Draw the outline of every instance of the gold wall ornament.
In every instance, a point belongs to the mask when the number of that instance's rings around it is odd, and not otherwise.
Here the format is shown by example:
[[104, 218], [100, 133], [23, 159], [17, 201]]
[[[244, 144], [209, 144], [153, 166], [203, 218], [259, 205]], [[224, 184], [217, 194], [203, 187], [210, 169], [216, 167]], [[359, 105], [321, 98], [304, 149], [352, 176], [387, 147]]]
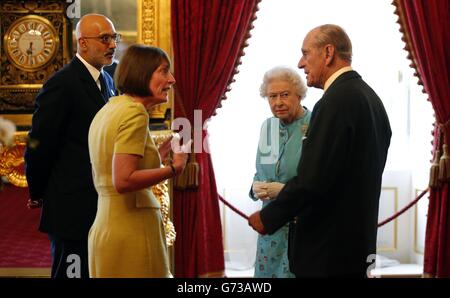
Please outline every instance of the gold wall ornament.
[[157, 46], [161, 48], [172, 58], [171, 35], [171, 8], [170, 1], [164, 0], [138, 0], [137, 17], [137, 35], [138, 39], [137, 42], [143, 44]]
[[138, 42], [143, 44], [150, 45], [156, 45], [156, 4], [157, 0], [139, 0], [138, 3], [138, 15], [137, 19], [138, 25]]
[[[146, 45], [156, 46], [164, 50], [168, 55], [171, 60], [173, 59], [171, 40], [171, 8], [170, 1], [166, 0], [138, 0], [137, 35], [137, 42]], [[173, 95], [171, 91], [169, 98], [169, 102], [152, 108], [149, 112], [150, 118], [162, 120], [166, 118], [166, 112], [169, 108], [173, 112]]]
[[170, 219], [170, 199], [169, 194], [168, 181], [166, 180], [152, 187], [152, 191], [155, 196], [158, 200], [162, 208], [160, 209], [163, 221], [164, 228], [166, 237], [166, 242], [167, 246], [172, 246], [174, 243], [176, 238], [176, 234], [174, 226]]
[[27, 132], [16, 132], [14, 137], [14, 141], [13, 145], [3, 148], [0, 152], [0, 176], [5, 176], [9, 182], [16, 186], [21, 187], [27, 187], [27, 183], [25, 174], [24, 161], [24, 153], [26, 148], [27, 140]]
[[[166, 236], [166, 240], [167, 246], [172, 246], [174, 243], [176, 238], [176, 234], [174, 226], [171, 220], [170, 204], [171, 202], [169, 192], [169, 187], [168, 180], [165, 180], [156, 185], [151, 188], [155, 196], [158, 200], [161, 206], [161, 212]], [[165, 131], [152, 131], [151, 134], [152, 138], [156, 145], [158, 147], [173, 134], [168, 130]]]

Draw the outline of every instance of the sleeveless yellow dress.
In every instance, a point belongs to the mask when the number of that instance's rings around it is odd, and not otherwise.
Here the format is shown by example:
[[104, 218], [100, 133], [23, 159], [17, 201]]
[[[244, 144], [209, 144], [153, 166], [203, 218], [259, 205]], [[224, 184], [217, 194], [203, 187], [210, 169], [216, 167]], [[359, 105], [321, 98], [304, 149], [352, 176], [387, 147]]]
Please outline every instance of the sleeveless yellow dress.
[[128, 96], [118, 96], [113, 98], [96, 114], [89, 131], [89, 150], [92, 166], [95, 186], [99, 196], [97, 215], [89, 233], [88, 242], [89, 268], [91, 277], [171, 277], [162, 218], [159, 203], [149, 188], [134, 192], [121, 194], [116, 191], [112, 182], [112, 159], [114, 153], [124, 153], [142, 156], [139, 166], [140, 169], [159, 168], [161, 164], [159, 153], [151, 137], [148, 127], [149, 116], [143, 105], [135, 102]]

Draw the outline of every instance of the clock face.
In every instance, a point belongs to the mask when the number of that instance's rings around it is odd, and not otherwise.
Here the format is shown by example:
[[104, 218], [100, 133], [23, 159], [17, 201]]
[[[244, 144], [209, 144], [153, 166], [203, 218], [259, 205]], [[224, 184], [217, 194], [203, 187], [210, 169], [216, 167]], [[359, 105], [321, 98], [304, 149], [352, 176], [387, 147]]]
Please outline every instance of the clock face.
[[42, 67], [43, 67], [55, 57], [57, 53], [59, 45], [59, 39], [56, 31], [51, 23], [45, 18], [35, 15], [28, 15], [17, 20], [10, 26], [5, 35], [4, 38], [5, 51], [10, 61], [17, 67], [22, 70], [33, 71]]

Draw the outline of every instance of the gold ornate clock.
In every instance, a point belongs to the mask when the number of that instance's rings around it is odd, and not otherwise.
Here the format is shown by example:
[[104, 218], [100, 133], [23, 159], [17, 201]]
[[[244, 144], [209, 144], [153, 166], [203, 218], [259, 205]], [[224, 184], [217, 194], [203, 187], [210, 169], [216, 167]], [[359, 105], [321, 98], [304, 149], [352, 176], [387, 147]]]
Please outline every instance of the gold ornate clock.
[[5, 52], [9, 60], [18, 68], [25, 71], [32, 71], [44, 67], [55, 58], [59, 45], [59, 38], [55, 28], [49, 20], [43, 17], [36, 15], [27, 15], [16, 20], [8, 29], [4, 36], [4, 42]]
[[54, 73], [68, 63], [72, 56], [72, 24], [66, 13], [69, 2], [65, 0], [37, 0], [17, 1], [1, 0], [0, 5], [0, 29], [1, 35], [0, 44], [0, 114], [15, 115], [30, 115], [34, 109], [34, 99], [45, 81]]

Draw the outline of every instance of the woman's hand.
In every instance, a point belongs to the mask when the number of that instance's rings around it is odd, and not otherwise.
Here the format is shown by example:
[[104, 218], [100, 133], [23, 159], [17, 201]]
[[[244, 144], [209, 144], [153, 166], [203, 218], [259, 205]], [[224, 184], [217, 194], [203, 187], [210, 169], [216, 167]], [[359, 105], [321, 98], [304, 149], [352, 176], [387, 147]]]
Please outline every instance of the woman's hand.
[[284, 186], [284, 184], [283, 183], [275, 182], [270, 182], [266, 183], [266, 182], [255, 181], [252, 186], [252, 190], [256, 198], [263, 200], [273, 199], [277, 197], [279, 193]]
[[174, 153], [173, 156], [173, 160], [172, 164], [175, 169], [176, 175], [179, 175], [184, 169], [186, 165], [189, 155], [188, 153], [181, 152], [179, 153]]
[[171, 143], [173, 136], [171, 136], [163, 142], [159, 147], [158, 149], [161, 159], [162, 160], [166, 160], [169, 156], [170, 151], [171, 153]]
[[255, 181], [252, 186], [252, 190], [254, 195], [256, 198], [265, 201], [263, 200], [268, 200], [269, 198], [267, 191], [267, 182]]
[[266, 184], [267, 190], [267, 194], [271, 199], [276, 198], [281, 190], [284, 186], [284, 184], [283, 183], [275, 182], [271, 182]]
[[180, 145], [180, 138], [178, 134], [176, 134], [173, 138], [171, 146], [173, 153], [173, 159], [172, 164], [175, 169], [176, 173], [176, 175], [178, 175], [183, 171], [185, 167], [191, 151], [192, 141], [192, 139], [190, 140], [185, 144], [181, 146]]

